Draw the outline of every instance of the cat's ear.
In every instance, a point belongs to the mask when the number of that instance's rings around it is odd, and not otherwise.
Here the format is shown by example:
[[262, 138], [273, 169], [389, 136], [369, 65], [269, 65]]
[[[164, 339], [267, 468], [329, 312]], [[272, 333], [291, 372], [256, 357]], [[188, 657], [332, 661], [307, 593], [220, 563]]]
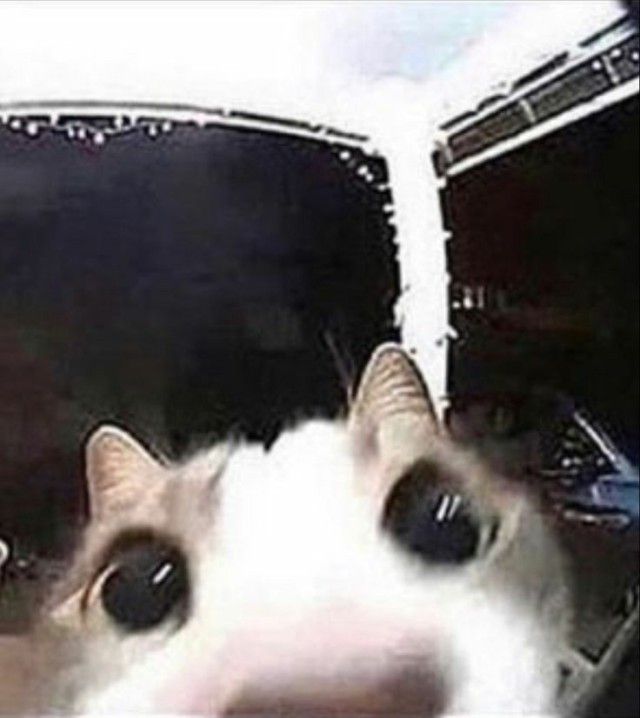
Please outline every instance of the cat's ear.
[[148, 490], [150, 480], [157, 474], [162, 465], [132, 436], [120, 428], [110, 425], [102, 425], [89, 438], [86, 445], [85, 456], [90, 512], [92, 518], [108, 515], [134, 503]]
[[373, 353], [362, 376], [355, 399], [350, 411], [350, 427], [363, 450], [370, 455], [374, 454], [380, 458], [391, 460], [397, 457], [403, 457], [409, 461], [424, 450], [425, 442], [440, 432], [437, 417], [426, 385], [418, 368], [404, 349], [396, 344], [389, 343], [379, 346]]

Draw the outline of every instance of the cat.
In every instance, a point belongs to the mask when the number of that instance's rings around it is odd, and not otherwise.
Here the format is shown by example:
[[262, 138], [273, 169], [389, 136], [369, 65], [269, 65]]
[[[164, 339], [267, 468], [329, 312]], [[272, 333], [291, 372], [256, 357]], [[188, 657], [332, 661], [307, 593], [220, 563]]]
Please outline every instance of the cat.
[[560, 653], [568, 630], [569, 600], [561, 556], [535, 503], [521, 488], [489, 471], [471, 454], [455, 446], [437, 420], [424, 380], [409, 354], [397, 344], [385, 344], [374, 350], [346, 417], [335, 421], [309, 420], [290, 428], [270, 448], [227, 441], [174, 464], [151, 452], [121, 428], [105, 425], [95, 431], [85, 447], [90, 517], [83, 542], [64, 580], [56, 587], [29, 645], [14, 653], [12, 686], [21, 684], [22, 703], [12, 705], [12, 712], [123, 716], [129, 714], [199, 714], [211, 716], [389, 717], [556, 715]]

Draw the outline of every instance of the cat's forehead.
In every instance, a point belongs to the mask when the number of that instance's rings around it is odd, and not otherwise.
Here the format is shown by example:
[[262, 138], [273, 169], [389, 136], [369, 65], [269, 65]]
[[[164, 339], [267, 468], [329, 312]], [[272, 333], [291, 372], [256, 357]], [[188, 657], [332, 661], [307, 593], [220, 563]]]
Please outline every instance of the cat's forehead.
[[317, 490], [334, 492], [350, 483], [354, 467], [351, 445], [344, 426], [336, 422], [311, 421], [285, 432], [267, 449], [262, 444], [244, 443], [223, 443], [205, 451], [196, 453], [179, 463], [166, 467], [159, 499], [164, 506], [163, 512], [174, 519], [200, 511], [207, 511], [213, 520], [229, 502], [241, 499], [249, 511], [259, 504], [280, 500], [285, 493], [305, 503]]
[[268, 450], [258, 446], [241, 446], [235, 450], [227, 468], [225, 486], [229, 483], [250, 482], [257, 489], [261, 487], [277, 489], [285, 487], [295, 492], [302, 487], [309, 490], [323, 474], [322, 483], [337, 485], [347, 481], [354, 467], [352, 445], [345, 426], [340, 422], [308, 421], [283, 433]]
[[217, 520], [220, 535], [235, 545], [251, 546], [254, 542], [252, 537], [258, 535], [275, 545], [280, 537], [284, 547], [293, 535], [303, 540], [314, 532], [319, 536], [325, 534], [324, 527], [329, 519], [337, 532], [351, 526], [353, 513], [360, 514], [366, 510], [354, 489], [356, 484], [355, 478], [359, 468], [354, 460], [348, 435], [343, 426], [319, 422], [311, 422], [283, 434], [268, 451], [258, 446], [237, 447], [225, 468], [218, 487], [219, 502]]
[[335, 508], [342, 502], [360, 501], [366, 497], [368, 487], [380, 478], [376, 474], [388, 474], [384, 480], [391, 485], [405, 473], [424, 462], [433, 469], [433, 475], [454, 492], [461, 492], [490, 510], [502, 512], [512, 509], [508, 486], [474, 458], [450, 447], [445, 438], [437, 437], [423, 446], [420, 453], [385, 463], [366, 460], [346, 423], [333, 421], [309, 420], [284, 431], [269, 449], [259, 444], [223, 443], [192, 455], [181, 462], [166, 466], [155, 487], [150, 490], [146, 499], [122, 517], [122, 522], [135, 522], [140, 517], [156, 522], [159, 528], [188, 535], [215, 525], [221, 513], [232, 511], [254, 514], [257, 505], [276, 512], [286, 521], [315, 504], [317, 511], [323, 506]]

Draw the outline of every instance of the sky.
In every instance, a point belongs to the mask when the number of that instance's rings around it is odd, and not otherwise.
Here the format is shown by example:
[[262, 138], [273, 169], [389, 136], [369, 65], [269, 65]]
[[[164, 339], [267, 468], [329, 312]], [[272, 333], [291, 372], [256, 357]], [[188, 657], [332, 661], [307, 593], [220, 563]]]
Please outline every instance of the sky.
[[466, 94], [475, 86], [484, 93], [490, 68], [504, 74], [524, 62], [554, 39], [562, 44], [563, 36], [611, 13], [614, 0], [438, 0], [310, 2], [194, 2], [156, 1], [104, 2], [18, 2], [0, 2], [0, 102], [46, 99], [95, 99], [193, 103], [211, 107], [228, 106], [271, 114], [287, 114], [318, 119], [335, 117], [352, 125], [368, 125], [368, 117], [358, 118], [363, 103], [351, 102], [354, 92], [393, 81], [420, 87], [446, 75], [453, 67], [470, 61], [473, 74], [455, 92]]

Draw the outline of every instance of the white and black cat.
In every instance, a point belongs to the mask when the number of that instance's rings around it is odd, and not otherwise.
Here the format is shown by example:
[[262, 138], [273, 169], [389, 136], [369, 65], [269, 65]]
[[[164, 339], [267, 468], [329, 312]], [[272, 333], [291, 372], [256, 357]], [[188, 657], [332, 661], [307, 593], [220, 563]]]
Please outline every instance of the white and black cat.
[[13, 712], [96, 714], [200, 714], [212, 716], [373, 716], [429, 718], [437, 716], [553, 715], [558, 687], [560, 649], [564, 645], [568, 608], [560, 555], [534, 503], [519, 488], [488, 471], [473, 456], [454, 446], [437, 424], [426, 388], [411, 358], [397, 345], [382, 345], [372, 356], [346, 420], [305, 422], [284, 433], [268, 451], [258, 445], [221, 444], [173, 465], [151, 454], [124, 431], [105, 425], [89, 439], [86, 455], [91, 516], [83, 546], [29, 645], [13, 655], [12, 668]]

